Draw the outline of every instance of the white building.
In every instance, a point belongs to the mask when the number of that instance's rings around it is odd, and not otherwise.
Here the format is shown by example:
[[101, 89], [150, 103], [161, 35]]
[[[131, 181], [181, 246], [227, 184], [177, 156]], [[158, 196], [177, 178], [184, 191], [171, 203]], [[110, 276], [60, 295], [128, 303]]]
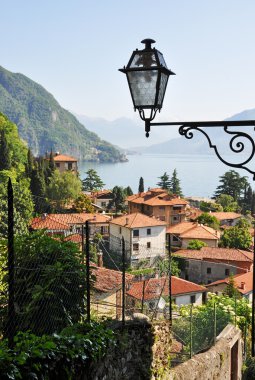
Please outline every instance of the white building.
[[121, 254], [122, 251], [121, 244], [122, 237], [125, 242], [126, 250], [130, 252], [130, 256], [131, 264], [135, 265], [140, 260], [152, 260], [159, 256], [165, 256], [166, 230], [166, 222], [152, 218], [140, 213], [131, 213], [111, 220], [109, 224], [110, 242], [110, 249]]

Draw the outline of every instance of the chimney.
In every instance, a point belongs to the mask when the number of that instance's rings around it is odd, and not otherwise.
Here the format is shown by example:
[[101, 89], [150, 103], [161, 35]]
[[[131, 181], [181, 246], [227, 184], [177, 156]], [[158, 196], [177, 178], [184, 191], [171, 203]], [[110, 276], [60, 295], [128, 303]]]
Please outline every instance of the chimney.
[[241, 282], [240, 287], [240, 289], [245, 290], [245, 282]]
[[98, 251], [97, 256], [97, 263], [98, 267], [103, 267], [103, 255], [102, 251]]

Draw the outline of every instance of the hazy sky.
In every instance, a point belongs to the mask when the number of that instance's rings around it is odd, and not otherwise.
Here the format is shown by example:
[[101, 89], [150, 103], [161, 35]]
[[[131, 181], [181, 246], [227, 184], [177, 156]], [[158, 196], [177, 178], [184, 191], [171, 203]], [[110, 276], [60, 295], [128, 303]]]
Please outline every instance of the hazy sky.
[[156, 40], [156, 46], [163, 54], [168, 65], [177, 75], [170, 79], [161, 116], [164, 120], [174, 119], [181, 120], [214, 120], [226, 118], [245, 109], [255, 108], [255, 0], [139, 0], [90, 0], [1, 0], [0, 43], [0, 65], [13, 72], [21, 72], [42, 85], [53, 95], [64, 108], [86, 116], [103, 117], [111, 120], [121, 116], [135, 117], [125, 77], [117, 70], [127, 63], [132, 51], [141, 47], [140, 41], [145, 38], [152, 38]]

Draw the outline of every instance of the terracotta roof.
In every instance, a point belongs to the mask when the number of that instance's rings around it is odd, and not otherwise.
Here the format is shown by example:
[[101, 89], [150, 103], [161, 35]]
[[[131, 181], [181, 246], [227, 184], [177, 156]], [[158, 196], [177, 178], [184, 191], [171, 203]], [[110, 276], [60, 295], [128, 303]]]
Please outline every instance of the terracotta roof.
[[158, 220], [152, 217], [150, 217], [141, 213], [131, 213], [133, 214], [128, 214], [115, 218], [109, 222], [111, 223], [109, 224], [114, 224], [132, 229], [133, 228], [143, 227], [164, 226], [166, 225], [166, 222]]
[[53, 157], [53, 158], [55, 162], [77, 162], [77, 159], [73, 157], [68, 155], [59, 154]]
[[186, 200], [182, 199], [177, 196], [173, 195], [169, 195], [165, 190], [157, 188], [155, 188], [143, 193], [140, 193], [132, 195], [126, 198], [129, 202], [154, 206], [167, 205], [171, 206], [176, 205], [187, 205], [188, 203]]
[[178, 234], [181, 238], [200, 239], [210, 239], [216, 240], [220, 238], [220, 233], [212, 228], [195, 222], [184, 222], [168, 227], [168, 228], [166, 232], [172, 234]]
[[65, 230], [69, 230], [70, 227], [64, 222], [61, 222], [57, 221], [49, 215], [44, 215], [40, 217], [33, 218], [30, 224], [30, 227], [34, 230], [42, 229], [53, 230], [58, 230], [56, 231]]
[[235, 219], [243, 217], [241, 216], [243, 215], [233, 212], [211, 212], [210, 215], [215, 216], [218, 220], [222, 221], [220, 220], [231, 219]]
[[77, 244], [81, 244], [82, 242], [82, 238], [81, 234], [72, 234], [67, 236], [63, 239], [66, 241], [70, 241], [73, 242]]
[[218, 261], [233, 261], [248, 262], [253, 263], [253, 253], [247, 251], [231, 248], [225, 248], [207, 247], [203, 247], [199, 250], [182, 249], [176, 252], [177, 255], [190, 259], [204, 260], [208, 259]]
[[[253, 289], [253, 272], [247, 272], [247, 273], [235, 275], [234, 278], [235, 285], [239, 292], [243, 294], [246, 294], [252, 291]], [[207, 285], [205, 286], [208, 287], [220, 284], [228, 284], [230, 279], [229, 277], [222, 280], [218, 280]]]
[[[145, 280], [144, 297], [144, 301], [159, 298], [161, 291], [164, 296], [169, 295], [168, 278], [164, 277], [159, 278], [152, 278], [148, 280]], [[179, 278], [172, 275], [172, 295], [174, 296], [181, 295], [189, 293], [201, 292], [205, 292], [206, 288], [202, 286]], [[138, 282], [133, 282], [131, 289], [127, 291], [127, 295], [128, 295], [137, 299], [142, 300], [143, 295], [143, 291], [144, 281], [140, 281]]]
[[[93, 266], [92, 272], [95, 277], [95, 283], [93, 284], [93, 288], [101, 292], [107, 292], [112, 291], [121, 287], [122, 283], [122, 272], [115, 270], [113, 270], [102, 267]], [[126, 282], [128, 283], [132, 280], [134, 276], [130, 274], [126, 274]]]

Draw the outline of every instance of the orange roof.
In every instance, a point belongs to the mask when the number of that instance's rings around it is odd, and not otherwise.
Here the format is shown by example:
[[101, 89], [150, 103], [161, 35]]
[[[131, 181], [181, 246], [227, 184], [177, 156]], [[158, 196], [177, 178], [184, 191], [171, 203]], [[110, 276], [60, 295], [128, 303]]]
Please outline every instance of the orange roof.
[[73, 235], [69, 235], [63, 240], [68, 241], [69, 241], [73, 242], [77, 244], [81, 244], [82, 242], [82, 235], [80, 234], [71, 234]]
[[128, 197], [127, 198], [128, 201], [133, 203], [144, 204], [153, 206], [170, 205], [168, 206], [179, 205], [187, 205], [188, 203], [186, 200], [182, 199], [177, 196], [173, 195], [169, 195], [166, 190], [155, 188], [143, 193], [140, 193], [132, 195]]
[[[93, 265], [93, 267], [92, 272], [95, 277], [95, 282], [92, 287], [98, 291], [104, 292], [108, 292], [119, 288], [122, 284], [122, 272], [115, 270], [108, 269], [103, 267], [98, 267]], [[130, 274], [126, 274], [126, 281], [129, 282], [133, 279], [134, 276]]]
[[192, 222], [182, 222], [175, 225], [171, 225], [173, 226], [168, 227], [166, 233], [175, 234], [180, 234], [185, 232], [197, 225], [196, 223]]
[[64, 221], [62, 222], [57, 221], [49, 215], [44, 215], [40, 217], [33, 218], [30, 224], [30, 227], [34, 230], [42, 229], [53, 230], [58, 230], [56, 231], [65, 230], [69, 230], [69, 227]]
[[53, 157], [53, 158], [55, 162], [77, 162], [77, 159], [73, 157], [68, 155], [59, 154]]
[[213, 228], [201, 224], [197, 225], [197, 223], [194, 227], [180, 234], [181, 239], [182, 238], [195, 239], [199, 239], [218, 240], [220, 237], [220, 232], [213, 229]]
[[210, 215], [215, 216], [218, 220], [222, 221], [220, 220], [231, 219], [235, 219], [243, 217], [241, 216], [243, 215], [233, 212], [211, 212]]
[[[239, 292], [243, 294], [246, 294], [252, 291], [253, 289], [253, 272], [247, 272], [247, 273], [235, 275], [234, 278], [235, 285]], [[219, 280], [211, 283], [206, 286], [207, 287], [208, 287], [220, 284], [228, 284], [230, 279], [229, 277], [222, 280]]]
[[199, 250], [182, 249], [176, 252], [177, 255], [189, 259], [205, 260], [210, 259], [210, 261], [231, 261], [248, 262], [253, 263], [253, 253], [239, 249], [229, 248], [204, 247]]
[[[169, 294], [168, 278], [164, 277], [159, 278], [152, 278], [148, 280], [145, 280], [144, 297], [144, 301], [158, 298], [161, 294], [164, 296], [170, 295]], [[172, 275], [171, 281], [172, 289], [172, 295], [175, 296], [189, 293], [200, 292], [205, 292], [206, 288], [202, 286], [179, 278]], [[143, 291], [144, 281], [133, 282], [133, 283], [130, 289], [127, 293], [128, 295], [137, 299], [142, 300], [143, 296]]]
[[141, 213], [131, 213], [133, 214], [128, 214], [115, 218], [109, 222], [111, 223], [109, 224], [114, 224], [125, 227], [130, 228], [146, 227], [159, 226], [165, 226], [166, 222], [158, 220], [152, 217], [150, 217]]

